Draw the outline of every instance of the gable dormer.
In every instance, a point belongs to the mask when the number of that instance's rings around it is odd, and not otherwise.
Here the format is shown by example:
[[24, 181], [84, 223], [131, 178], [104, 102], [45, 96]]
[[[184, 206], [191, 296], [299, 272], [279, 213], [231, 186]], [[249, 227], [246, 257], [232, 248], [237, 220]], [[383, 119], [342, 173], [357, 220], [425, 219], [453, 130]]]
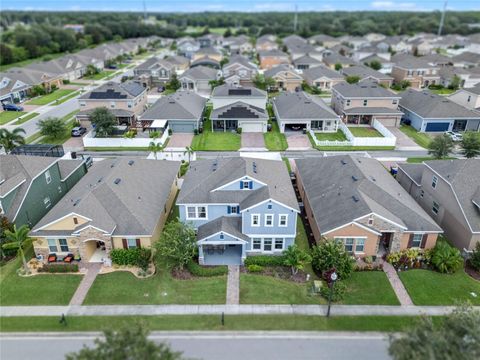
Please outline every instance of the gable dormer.
[[211, 191], [220, 191], [218, 190], [227, 191], [234, 191], [241, 190], [245, 191], [252, 190], [256, 190], [267, 185], [253, 178], [248, 176], [245, 176], [240, 178], [223, 185]]

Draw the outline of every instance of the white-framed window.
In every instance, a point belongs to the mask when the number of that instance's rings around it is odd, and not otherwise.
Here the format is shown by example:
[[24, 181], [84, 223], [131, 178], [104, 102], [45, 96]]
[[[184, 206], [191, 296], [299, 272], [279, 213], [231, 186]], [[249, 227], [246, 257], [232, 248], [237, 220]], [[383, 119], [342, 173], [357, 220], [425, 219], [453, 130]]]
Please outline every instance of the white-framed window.
[[366, 239], [357, 238], [355, 244], [355, 253], [362, 253], [364, 252], [365, 240]]
[[58, 251], [58, 249], [56, 239], [48, 239], [47, 242], [48, 242], [49, 252], [54, 253]]
[[399, 100], [395, 99], [393, 101], [392, 99], [392, 104], [395, 105], [399, 102], [397, 101]]
[[49, 197], [45, 197], [44, 200], [44, 202], [45, 208], [49, 208], [51, 205], [51, 201]]
[[283, 250], [284, 248], [284, 239], [282, 238], [276, 238], [274, 244], [274, 248], [276, 251]]
[[81, 107], [86, 106], [86, 102], [84, 101], [80, 101], [79, 104], [80, 102], [80, 106], [83, 106]]
[[273, 226], [273, 222], [274, 216], [273, 214], [265, 214], [265, 226], [267, 227], [271, 227]]
[[432, 177], [432, 181], [431, 185], [433, 189], [434, 187], [434, 190], [437, 186], [438, 178], [435, 176]]
[[132, 108], [133, 107], [133, 103], [132, 102], [128, 102], [127, 104], [128, 108]]
[[281, 227], [287, 227], [288, 223], [288, 214], [280, 214], [279, 217], [279, 221], [278, 226]]
[[252, 214], [251, 217], [251, 226], [254, 227], [259, 227], [260, 225], [260, 214]]
[[237, 214], [237, 207], [236, 205], [232, 205], [231, 208], [231, 214]]
[[45, 173], [45, 179], [47, 184], [50, 184], [51, 182], [51, 175], [49, 170], [48, 169]]
[[249, 187], [250, 181], [248, 180], [243, 180], [243, 182], [242, 180], [243, 184], [242, 188], [245, 189], [249, 189]]
[[187, 219], [192, 219], [196, 218], [196, 208], [192, 206], [188, 206], [187, 209]]
[[206, 206], [187, 206], [187, 219], [206, 219], [207, 217], [207, 210]]
[[201, 219], [206, 219], [207, 217], [207, 210], [205, 206], [198, 206], [197, 209], [197, 217]]
[[272, 238], [264, 238], [263, 241], [263, 251], [267, 252], [271, 252], [272, 250]]
[[411, 247], [413, 247], [420, 248], [422, 243], [423, 235], [424, 234], [413, 234], [412, 242], [411, 243]]
[[255, 250], [261, 250], [262, 248], [262, 240], [259, 238], [253, 238], [252, 243], [252, 249]]
[[110, 102], [110, 106], [111, 108], [115, 108], [115, 102], [111, 101], [113, 102]]
[[366, 99], [364, 100], [363, 101], [363, 106], [367, 106], [368, 104], [368, 100]]
[[432, 211], [434, 214], [438, 214], [439, 210], [439, 204], [437, 202], [433, 201], [432, 207]]
[[63, 252], [69, 252], [69, 248], [67, 242], [67, 240], [65, 239], [59, 239], [60, 250]]
[[0, 214], [4, 214], [4, 211], [1, 200], [0, 202]]
[[136, 239], [132, 238], [128, 238], [130, 239], [127, 239], [127, 245], [128, 249], [132, 248], [136, 248], [137, 246], [137, 244]]
[[355, 240], [354, 238], [345, 238], [344, 241], [345, 250], [350, 253], [352, 253], [353, 252], [353, 248]]
[[424, 190], [421, 190], [420, 193], [420, 198], [423, 198], [424, 196]]

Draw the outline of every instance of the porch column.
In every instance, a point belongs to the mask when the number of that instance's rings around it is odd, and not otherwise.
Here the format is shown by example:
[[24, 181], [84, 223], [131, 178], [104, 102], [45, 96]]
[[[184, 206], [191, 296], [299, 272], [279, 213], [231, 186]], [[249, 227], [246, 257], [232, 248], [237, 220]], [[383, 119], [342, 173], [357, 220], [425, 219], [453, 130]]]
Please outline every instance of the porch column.
[[198, 245], [199, 262], [199, 264], [203, 265], [204, 264], [204, 260], [203, 247], [202, 245]]
[[244, 262], [244, 261], [246, 258], [246, 244], [242, 244], [241, 246], [242, 250], [241, 261], [242, 259], [242, 266]]
[[226, 132], [226, 120], [224, 120], [224, 132]]
[[213, 124], [214, 120], [211, 120], [211, 128], [212, 134], [214, 132], [214, 128]]

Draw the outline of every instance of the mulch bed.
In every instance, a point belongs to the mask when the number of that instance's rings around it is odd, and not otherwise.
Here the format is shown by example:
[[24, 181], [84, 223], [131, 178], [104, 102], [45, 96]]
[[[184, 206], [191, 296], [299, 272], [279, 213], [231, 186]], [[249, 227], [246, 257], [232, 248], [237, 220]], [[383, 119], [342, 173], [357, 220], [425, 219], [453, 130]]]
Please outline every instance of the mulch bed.
[[476, 271], [470, 264], [468, 260], [465, 265], [465, 271], [468, 275], [476, 280], [480, 281], [480, 272]]
[[242, 266], [239, 270], [243, 273], [249, 273], [249, 274], [270, 276], [286, 280], [292, 281], [296, 283], [305, 283], [307, 275], [304, 271], [299, 271], [293, 276], [290, 267], [274, 266], [270, 266], [266, 267], [260, 272], [248, 272], [247, 268]]
[[179, 280], [187, 280], [194, 279], [194, 276], [186, 269], [181, 269], [174, 268], [171, 272], [172, 277]]

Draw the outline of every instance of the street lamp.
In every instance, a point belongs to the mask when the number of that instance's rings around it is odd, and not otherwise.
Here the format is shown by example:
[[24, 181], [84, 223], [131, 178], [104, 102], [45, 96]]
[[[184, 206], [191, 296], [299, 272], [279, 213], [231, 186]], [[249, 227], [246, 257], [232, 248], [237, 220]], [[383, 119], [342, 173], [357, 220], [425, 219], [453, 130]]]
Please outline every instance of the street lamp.
[[327, 317], [329, 317], [330, 316], [331, 300], [335, 283], [338, 278], [338, 277], [335, 271], [333, 271], [330, 275], [330, 282], [329, 287], [330, 285], [330, 290], [328, 302]]

